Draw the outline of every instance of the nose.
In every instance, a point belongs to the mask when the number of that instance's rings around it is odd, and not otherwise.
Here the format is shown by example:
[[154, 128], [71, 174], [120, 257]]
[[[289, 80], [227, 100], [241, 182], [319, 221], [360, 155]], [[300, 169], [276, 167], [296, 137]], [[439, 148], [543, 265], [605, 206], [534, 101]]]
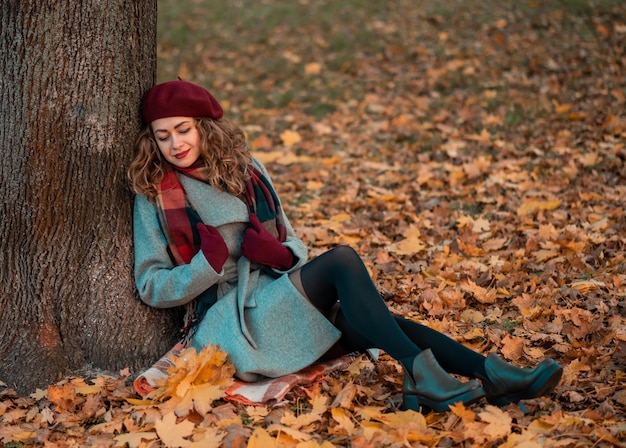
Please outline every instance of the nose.
[[174, 148], [175, 149], [180, 147], [181, 146], [183, 142], [182, 139], [177, 136], [173, 135], [171, 136], [171, 140], [172, 148]]

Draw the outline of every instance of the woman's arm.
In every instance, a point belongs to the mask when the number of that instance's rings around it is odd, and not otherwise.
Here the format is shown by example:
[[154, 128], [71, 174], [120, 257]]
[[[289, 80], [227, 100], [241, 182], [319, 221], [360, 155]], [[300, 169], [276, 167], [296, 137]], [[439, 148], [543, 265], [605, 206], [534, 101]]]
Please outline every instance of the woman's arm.
[[138, 195], [135, 200], [134, 217], [134, 228], [135, 280], [140, 297], [146, 304], [159, 308], [166, 308], [182, 305], [189, 302], [216, 283], [223, 276], [213, 269], [201, 251], [194, 256], [190, 263], [185, 265], [175, 266], [168, 253], [166, 240], [160, 226], [155, 206], [144, 197]]

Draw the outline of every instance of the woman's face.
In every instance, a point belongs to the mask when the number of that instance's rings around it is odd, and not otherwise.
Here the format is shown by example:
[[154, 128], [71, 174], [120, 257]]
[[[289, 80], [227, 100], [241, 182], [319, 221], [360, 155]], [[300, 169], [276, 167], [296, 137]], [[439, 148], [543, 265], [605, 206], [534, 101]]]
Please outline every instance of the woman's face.
[[197, 161], [200, 155], [200, 140], [198, 131], [196, 125], [195, 119], [191, 117], [168, 117], [155, 120], [151, 123], [152, 131], [160, 151], [166, 160], [173, 165], [180, 168], [187, 168]]

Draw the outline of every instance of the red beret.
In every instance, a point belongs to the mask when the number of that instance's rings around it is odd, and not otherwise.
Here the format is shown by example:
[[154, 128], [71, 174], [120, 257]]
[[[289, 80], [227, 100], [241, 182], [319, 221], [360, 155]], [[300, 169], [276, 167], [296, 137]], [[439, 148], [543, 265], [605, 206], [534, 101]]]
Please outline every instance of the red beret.
[[156, 85], [146, 92], [143, 98], [142, 105], [142, 113], [145, 123], [148, 124], [157, 119], [168, 117], [182, 116], [191, 117], [207, 117], [215, 119], [220, 119], [223, 115], [223, 109], [214, 97], [205, 88], [183, 80], [175, 80]]

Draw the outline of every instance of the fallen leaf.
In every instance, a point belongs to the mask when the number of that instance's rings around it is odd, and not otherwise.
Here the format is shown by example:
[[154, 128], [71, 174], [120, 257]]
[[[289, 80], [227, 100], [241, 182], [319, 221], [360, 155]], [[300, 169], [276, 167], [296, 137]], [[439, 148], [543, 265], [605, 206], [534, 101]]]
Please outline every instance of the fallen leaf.
[[550, 201], [529, 201], [518, 207], [517, 212], [517, 216], [525, 216], [534, 213], [538, 211], [548, 211], [557, 209], [561, 205], [562, 201], [560, 200], [552, 200]]
[[155, 430], [161, 441], [168, 447], [185, 447], [190, 445], [191, 441], [187, 439], [193, 432], [195, 426], [192, 422], [185, 419], [178, 423], [176, 415], [172, 412], [155, 422]]
[[142, 432], [138, 432], [122, 434], [115, 435], [113, 439], [117, 442], [116, 446], [121, 447], [138, 448], [144, 445], [146, 441], [155, 440], [157, 437], [157, 433], [153, 431], [146, 431]]
[[511, 433], [512, 427], [512, 418], [508, 413], [499, 408], [492, 405], [487, 405], [484, 411], [478, 413], [479, 418], [483, 421], [489, 424], [483, 428], [484, 433], [489, 436], [490, 439], [499, 439]]
[[284, 145], [288, 147], [301, 142], [302, 139], [299, 133], [295, 131], [289, 130], [284, 130], [280, 135], [281, 140]]

